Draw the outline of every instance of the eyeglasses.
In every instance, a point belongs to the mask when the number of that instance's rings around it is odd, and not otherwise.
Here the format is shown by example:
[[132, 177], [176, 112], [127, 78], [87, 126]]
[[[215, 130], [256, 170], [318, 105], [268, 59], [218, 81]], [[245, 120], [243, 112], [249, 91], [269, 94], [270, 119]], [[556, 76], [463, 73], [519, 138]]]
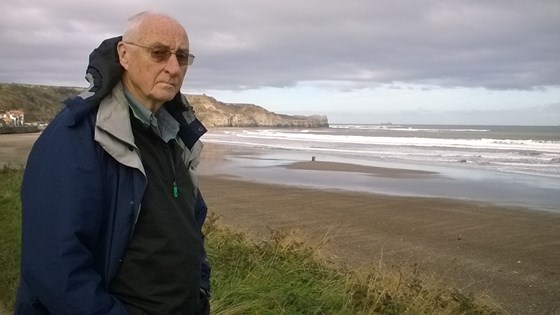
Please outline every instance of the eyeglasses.
[[162, 45], [158, 45], [151, 47], [141, 45], [129, 42], [123, 42], [123, 43], [139, 47], [147, 50], [150, 52], [150, 56], [154, 61], [159, 63], [167, 61], [170, 57], [174, 53], [180, 66], [192, 65], [194, 58], [196, 57], [185, 50], [180, 50], [172, 51], [169, 47]]

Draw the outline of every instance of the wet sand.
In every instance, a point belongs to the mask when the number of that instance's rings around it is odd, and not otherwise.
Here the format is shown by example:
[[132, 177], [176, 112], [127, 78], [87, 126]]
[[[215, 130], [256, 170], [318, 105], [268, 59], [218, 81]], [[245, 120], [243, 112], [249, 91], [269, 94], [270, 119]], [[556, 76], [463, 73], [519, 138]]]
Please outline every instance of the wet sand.
[[[446, 199], [378, 195], [366, 193], [303, 188], [291, 186], [256, 183], [225, 175], [202, 176], [199, 181], [211, 213], [221, 215], [223, 222], [245, 231], [256, 237], [268, 237], [270, 229], [297, 230], [312, 242], [327, 240], [325, 251], [333, 261], [355, 267], [384, 264], [398, 268], [417, 268], [423, 273], [435, 275], [448, 286], [459, 288], [465, 293], [472, 292], [489, 295], [502, 304], [509, 314], [560, 314], [560, 214], [529, 209], [495, 205], [487, 203]], [[317, 171], [328, 170], [368, 173], [372, 176], [388, 176], [406, 181], [408, 177], [433, 175], [395, 169], [369, 168], [339, 163], [320, 163], [300, 162], [292, 167]], [[31, 146], [38, 134], [30, 135], [0, 135], [0, 166], [9, 162], [16, 165], [24, 164]], [[227, 163], [224, 159], [231, 151], [227, 146], [206, 145], [201, 166], [207, 167]], [[284, 168], [278, 167], [280, 173]]]
[[431, 176], [439, 174], [435, 172], [416, 170], [403, 169], [380, 167], [367, 166], [347, 163], [330, 162], [320, 161], [303, 161], [301, 162], [297, 162], [284, 166], [285, 168], [292, 169], [324, 171], [350, 172], [361, 173], [366, 173], [375, 176], [391, 178], [401, 178], [422, 177]]

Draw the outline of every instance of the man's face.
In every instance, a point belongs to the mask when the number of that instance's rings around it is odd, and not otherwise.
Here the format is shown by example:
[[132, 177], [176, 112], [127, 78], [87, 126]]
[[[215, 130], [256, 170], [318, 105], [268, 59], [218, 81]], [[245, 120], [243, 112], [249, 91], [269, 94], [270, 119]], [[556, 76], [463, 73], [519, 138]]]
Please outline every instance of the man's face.
[[[126, 88], [145, 106], [153, 112], [157, 111], [163, 103], [171, 100], [180, 91], [188, 66], [179, 62], [182, 58], [178, 59], [176, 53], [184, 57], [185, 52], [188, 56], [189, 47], [188, 38], [183, 28], [175, 22], [164, 18], [143, 21], [137, 35], [127, 41], [119, 42], [118, 51], [121, 64], [125, 70], [123, 77], [123, 82]], [[159, 57], [167, 55], [169, 51], [173, 52], [167, 59]]]

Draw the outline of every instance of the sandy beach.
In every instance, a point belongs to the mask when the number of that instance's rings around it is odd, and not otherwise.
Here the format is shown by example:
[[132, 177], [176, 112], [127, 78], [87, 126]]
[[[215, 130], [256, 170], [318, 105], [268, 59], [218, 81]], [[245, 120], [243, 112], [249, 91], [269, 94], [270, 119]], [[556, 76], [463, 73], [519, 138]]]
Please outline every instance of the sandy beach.
[[[284, 185], [257, 183], [224, 174], [205, 175], [202, 171], [200, 184], [211, 213], [221, 216], [222, 222], [247, 232], [256, 237], [267, 237], [271, 230], [297, 230], [311, 242], [328, 241], [324, 249], [332, 261], [355, 268], [382, 263], [397, 268], [415, 268], [428, 275], [434, 275], [447, 286], [459, 288], [465, 293], [489, 294], [511, 314], [560, 314], [560, 214], [530, 209], [496, 205], [488, 203], [447, 199], [378, 195], [369, 193], [307, 188]], [[315, 164], [304, 162], [287, 167], [315, 171], [336, 170], [342, 175], [351, 172], [367, 173], [371, 176], [384, 176], [405, 181], [413, 176], [438, 176], [433, 174], [395, 169], [372, 168], [336, 163]], [[0, 164], [24, 164], [28, 153], [36, 135], [0, 135]], [[201, 166], [203, 170], [225, 162], [230, 150], [227, 146], [206, 145]], [[278, 172], [282, 172], [283, 167], [278, 167]]]
[[33, 144], [39, 135], [41, 133], [24, 133], [20, 134], [0, 134], [0, 167], [4, 167], [4, 165], [8, 165], [16, 167], [22, 166], [26, 163], [28, 155], [30, 151]]
[[[258, 238], [270, 236], [270, 229], [287, 231], [296, 230], [313, 242], [327, 241], [326, 250], [334, 261], [355, 268], [382, 263], [399, 268], [415, 268], [442, 281], [445, 285], [458, 288], [465, 293], [487, 294], [504, 307], [508, 314], [560, 314], [560, 214], [524, 208], [498, 205], [483, 202], [433, 198], [394, 196], [326, 189], [312, 189], [285, 185], [258, 183], [238, 177], [215, 174], [211, 176], [201, 176], [201, 187], [211, 212], [221, 216], [223, 222], [245, 231]], [[321, 171], [354, 172], [404, 180], [419, 176], [438, 176], [432, 173], [397, 169], [370, 167], [341, 163], [305, 161], [278, 168], [280, 173], [283, 168]], [[205, 157], [209, 164], [227, 163], [228, 146], [206, 145]]]

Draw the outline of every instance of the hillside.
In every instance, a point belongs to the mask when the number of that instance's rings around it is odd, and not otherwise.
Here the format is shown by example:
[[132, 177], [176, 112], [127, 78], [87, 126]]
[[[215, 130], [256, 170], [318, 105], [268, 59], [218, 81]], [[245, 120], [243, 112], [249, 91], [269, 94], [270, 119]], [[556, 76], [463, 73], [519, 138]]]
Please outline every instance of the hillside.
[[[209, 96], [203, 95], [187, 95], [188, 100], [195, 110], [197, 117], [208, 127], [300, 127], [305, 128], [328, 127], [328, 121], [326, 116], [291, 116], [274, 113], [254, 104], [230, 104], [221, 102]], [[84, 88], [48, 86], [16, 84], [0, 83], [0, 112], [15, 109], [24, 110], [26, 122], [49, 122], [62, 107], [61, 102], [67, 98], [80, 93]]]
[[19, 109], [24, 111], [26, 122], [49, 122], [62, 107], [61, 102], [67, 98], [75, 95], [81, 92], [83, 88], [48, 86], [33, 85], [13, 84], [0, 83], [0, 113], [8, 110]]

